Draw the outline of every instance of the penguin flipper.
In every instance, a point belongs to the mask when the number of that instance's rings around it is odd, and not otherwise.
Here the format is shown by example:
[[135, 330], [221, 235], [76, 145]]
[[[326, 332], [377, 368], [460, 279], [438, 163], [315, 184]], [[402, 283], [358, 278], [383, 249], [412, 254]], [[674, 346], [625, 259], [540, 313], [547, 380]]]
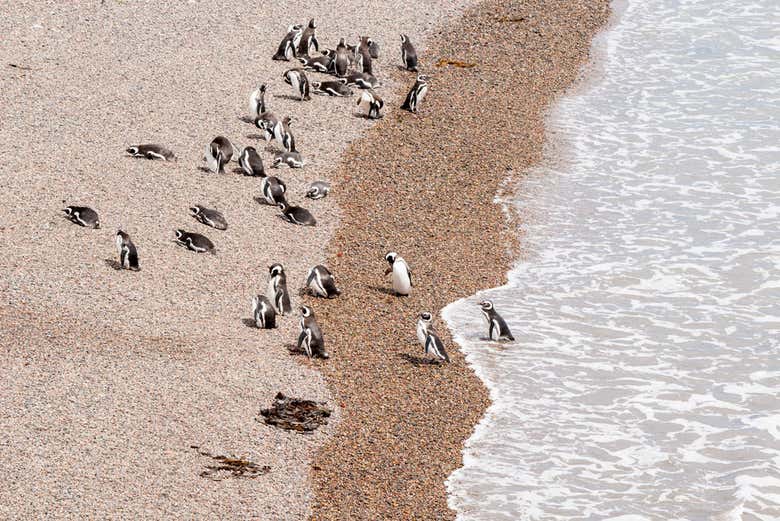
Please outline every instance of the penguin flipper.
[[317, 39], [316, 36], [312, 35], [310, 39], [310, 46], [313, 46], [315, 50], [319, 52], [319, 44]]

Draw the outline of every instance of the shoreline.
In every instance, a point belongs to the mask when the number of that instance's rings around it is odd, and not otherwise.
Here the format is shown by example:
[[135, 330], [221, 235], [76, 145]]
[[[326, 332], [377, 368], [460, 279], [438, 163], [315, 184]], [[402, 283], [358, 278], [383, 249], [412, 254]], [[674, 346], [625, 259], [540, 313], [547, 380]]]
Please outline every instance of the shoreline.
[[[554, 99], [577, 81], [589, 56], [592, 37], [608, 22], [609, 2], [567, 4], [531, 2], [520, 11], [509, 2], [487, 1], [469, 9], [462, 19], [448, 26], [423, 57], [423, 70], [432, 74], [431, 89], [419, 116], [393, 113], [351, 146], [334, 177], [336, 183], [350, 183], [352, 191], [336, 195], [343, 217], [330, 244], [328, 265], [339, 279], [348, 283], [344, 295], [333, 301], [309, 299], [324, 324], [340, 323], [337, 330], [325, 331], [331, 350], [331, 361], [319, 366], [333, 395], [342, 407], [342, 419], [334, 435], [325, 442], [312, 467], [315, 490], [314, 519], [391, 519], [453, 519], [456, 513], [448, 509], [445, 480], [462, 462], [462, 447], [491, 402], [486, 388], [463, 358], [441, 318], [435, 320], [453, 363], [442, 367], [415, 364], [422, 351], [413, 333], [417, 314], [426, 309], [436, 314], [453, 301], [505, 283], [507, 271], [516, 258], [517, 240], [512, 222], [493, 198], [542, 158], [546, 136], [545, 115]], [[383, 254], [392, 249], [406, 258], [415, 274], [413, 295], [400, 299], [386, 294]], [[475, 63], [474, 68], [434, 67], [439, 58]], [[473, 132], [491, 123], [490, 132]]]

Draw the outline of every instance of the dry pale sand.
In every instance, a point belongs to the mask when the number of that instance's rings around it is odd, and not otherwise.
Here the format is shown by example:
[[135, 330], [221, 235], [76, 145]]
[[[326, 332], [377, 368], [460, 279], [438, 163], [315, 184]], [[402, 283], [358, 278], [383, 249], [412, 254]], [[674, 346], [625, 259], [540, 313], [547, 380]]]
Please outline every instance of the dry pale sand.
[[[343, 0], [318, 4], [292, 1], [256, 5], [243, 2], [169, 2], [96, 0], [76, 3], [17, 1], [4, 6], [0, 24], [0, 138], [4, 145], [0, 157], [0, 293], [0, 383], [0, 517], [138, 518], [143, 517], [301, 519], [310, 512], [309, 460], [334, 426], [307, 437], [274, 430], [256, 421], [260, 407], [269, 405], [276, 392], [333, 402], [315, 365], [285, 349], [296, 338], [297, 320], [287, 317], [278, 331], [260, 332], [246, 326], [251, 296], [265, 287], [268, 264], [285, 263], [291, 288], [298, 289], [308, 268], [323, 259], [323, 249], [340, 217], [333, 199], [311, 202], [302, 198], [308, 182], [327, 177], [348, 145], [372, 124], [354, 116], [354, 99], [315, 98], [307, 103], [293, 101], [281, 75], [290, 64], [269, 60], [289, 24], [317, 18], [320, 43], [334, 47], [340, 36], [373, 35], [383, 47], [377, 70], [388, 104], [397, 106], [397, 82], [413, 80], [397, 70], [400, 31], [419, 41], [440, 23], [456, 17], [469, 2], [434, 0], [412, 3]], [[278, 210], [254, 203], [260, 181], [231, 173], [220, 176], [201, 172], [203, 148], [215, 135], [223, 134], [240, 146], [257, 145], [256, 130], [242, 121], [249, 92], [262, 81], [270, 84], [268, 103], [277, 116], [297, 115], [293, 130], [308, 167], [278, 172], [288, 184], [290, 199], [311, 209], [320, 223], [316, 228], [298, 228], [278, 220]], [[196, 444], [215, 454], [242, 456], [272, 470], [256, 479], [212, 481], [198, 475], [210, 461], [190, 448]], [[131, 234], [139, 250], [142, 272], [115, 271], [106, 262], [116, 258], [113, 236], [119, 226]], [[174, 164], [124, 158], [127, 145], [153, 141], [169, 146], [180, 158]], [[190, 253], [171, 242], [177, 227], [207, 234], [220, 250], [216, 256]], [[91, 231], [65, 221], [60, 211], [66, 204], [87, 205], [98, 211], [103, 228]], [[222, 210], [230, 225], [224, 233], [196, 223], [186, 211], [195, 202]], [[349, 184], [333, 186], [348, 198]]]

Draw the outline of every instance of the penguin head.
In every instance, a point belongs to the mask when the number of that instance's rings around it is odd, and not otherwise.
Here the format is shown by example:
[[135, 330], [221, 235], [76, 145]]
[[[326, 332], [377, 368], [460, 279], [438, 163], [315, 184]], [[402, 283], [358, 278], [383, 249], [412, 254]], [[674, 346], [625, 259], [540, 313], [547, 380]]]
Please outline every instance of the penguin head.
[[308, 317], [313, 316], [313, 312], [311, 308], [305, 305], [300, 307], [301, 316], [305, 318]]
[[315, 19], [311, 18], [308, 24], [308, 27], [314, 29], [318, 26], [316, 25]]
[[176, 229], [175, 231], [175, 235], [177, 240], [182, 240], [182, 238], [185, 234], [186, 233], [185, 231], [180, 229]]
[[129, 155], [134, 155], [138, 154], [139, 150], [139, 148], [135, 146], [133, 146], [126, 149], [126, 153], [131, 154]]
[[417, 77], [417, 81], [421, 83], [425, 83], [429, 81], [430, 78], [426, 75], [422, 74], [419, 74]]
[[392, 266], [394, 263], [397, 257], [397, 253], [395, 252], [390, 252], [385, 255], [385, 258], [390, 265]]
[[254, 147], [250, 146], [246, 147], [245, 147], [242, 152], [242, 155], [249, 155], [247, 154], [252, 153], [256, 152], [256, 149]]
[[277, 205], [284, 213], [289, 207], [289, 206], [286, 201], [282, 200], [277, 203]]
[[493, 305], [492, 301], [488, 300], [485, 300], [479, 303], [479, 304], [482, 310], [487, 311], [493, 309]]
[[404, 34], [400, 34], [400, 36], [402, 44], [408, 42], [408, 36]]
[[259, 88], [260, 92], [265, 93], [267, 88], [267, 84], [261, 84]]
[[274, 264], [269, 267], [269, 272], [271, 276], [273, 276], [280, 275], [284, 273], [284, 270], [282, 265], [277, 263], [278, 264]]
[[73, 214], [74, 210], [75, 209], [71, 206], [69, 206], [65, 208], [64, 207], [63, 211], [66, 215], [70, 216]]
[[426, 323], [430, 323], [432, 320], [432, 316], [430, 312], [425, 311], [425, 312], [420, 313], [419, 317], [421, 321], [425, 322]]
[[293, 120], [294, 119], [292, 116], [288, 116], [284, 118], [283, 123], [285, 125], [289, 126]]
[[198, 205], [196, 205], [194, 206], [189, 208], [190, 211], [192, 216], [196, 216], [200, 214], [202, 211], [202, 207]]
[[316, 82], [311, 82], [311, 85], [312, 89], [316, 90], [320, 90], [321, 84], [321, 82], [314, 81]]

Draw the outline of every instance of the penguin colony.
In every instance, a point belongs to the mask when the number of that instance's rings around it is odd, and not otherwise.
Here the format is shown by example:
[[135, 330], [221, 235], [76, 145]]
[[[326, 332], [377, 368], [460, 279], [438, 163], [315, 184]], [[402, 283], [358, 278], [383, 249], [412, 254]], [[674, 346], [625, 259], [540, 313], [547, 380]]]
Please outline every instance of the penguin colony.
[[[320, 48], [315, 20], [311, 19], [306, 26], [300, 24], [289, 26], [272, 59], [301, 63], [283, 73], [283, 81], [293, 89], [293, 98], [301, 102], [312, 101], [312, 94], [337, 97], [354, 96], [353, 87], [361, 90], [356, 102], [367, 119], [381, 119], [384, 102], [375, 90], [381, 86], [374, 73], [374, 60], [379, 57], [379, 44], [370, 37], [361, 36], [355, 45], [349, 45], [343, 37], [334, 49]], [[255, 147], [238, 148], [225, 136], [216, 136], [205, 148], [206, 169], [215, 174], [224, 174], [226, 166], [232, 161], [237, 162], [243, 175], [260, 178], [258, 202], [279, 207], [283, 220], [299, 226], [316, 226], [317, 221], [309, 210], [288, 202], [286, 185], [282, 179], [267, 174], [262, 158]], [[293, 129], [295, 118], [289, 115], [281, 119], [271, 112], [266, 104], [267, 84], [262, 84], [251, 92], [249, 99], [250, 121], [260, 130], [266, 142], [275, 141], [282, 149], [273, 154], [272, 167], [304, 168], [305, 160], [296, 147]], [[258, 329], [277, 328], [278, 318], [293, 313], [284, 267], [278, 263], [269, 267], [266, 294], [255, 295], [251, 302], [253, 322]], [[300, 306], [300, 331], [296, 348], [310, 357], [328, 358], [322, 331], [311, 306]], [[426, 310], [418, 316], [417, 336], [426, 357], [437, 363], [450, 361], [443, 344], [432, 323], [432, 314]], [[326, 266], [318, 265], [309, 270], [304, 284], [313, 296], [330, 299], [342, 295], [334, 276]], [[384, 275], [391, 275], [391, 286], [395, 296], [409, 296], [413, 285], [411, 271], [405, 260], [394, 251], [384, 256], [389, 265]], [[138, 251], [129, 234], [119, 229], [115, 238], [119, 258], [118, 269], [140, 271]], [[488, 338], [495, 341], [514, 340], [505, 321], [494, 309], [492, 302], [486, 300], [479, 304], [488, 327]], [[203, 234], [175, 228], [173, 242], [193, 252], [217, 254], [217, 247]], [[158, 144], [138, 144], [125, 149], [131, 157], [161, 161], [176, 161], [175, 153]], [[222, 231], [228, 230], [228, 222], [220, 211], [200, 205], [189, 206], [190, 215], [201, 224]], [[428, 90], [428, 77], [419, 73], [400, 108], [416, 114]], [[67, 206], [63, 211], [69, 220], [85, 228], [101, 228], [97, 211], [85, 206]], [[401, 61], [403, 69], [418, 73], [417, 53], [408, 35], [401, 34]], [[330, 184], [315, 180], [304, 195], [311, 200], [325, 198], [330, 190]], [[336, 79], [310, 81], [307, 72], [333, 75]]]

